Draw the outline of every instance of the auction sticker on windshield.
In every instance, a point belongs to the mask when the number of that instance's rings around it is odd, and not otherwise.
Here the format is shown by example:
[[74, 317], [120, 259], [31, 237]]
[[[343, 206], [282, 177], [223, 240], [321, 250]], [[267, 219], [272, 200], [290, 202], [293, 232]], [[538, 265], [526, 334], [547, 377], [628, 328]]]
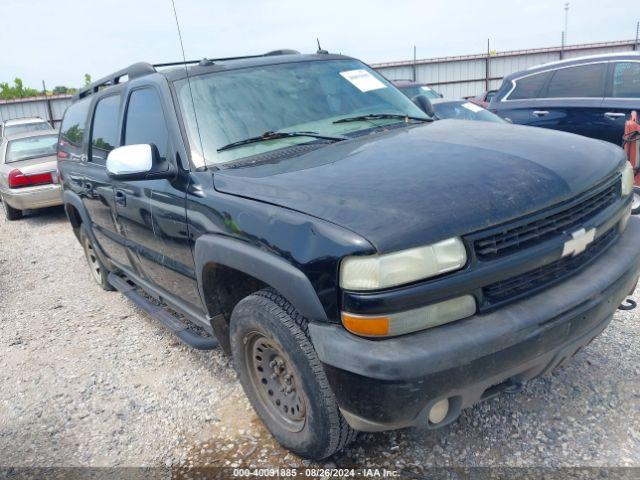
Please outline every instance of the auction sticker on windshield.
[[462, 108], [463, 107], [475, 113], [477, 113], [483, 110], [481, 107], [474, 104], [470, 102], [465, 102], [467, 103], [462, 104]]
[[357, 69], [348, 71], [340, 72], [340, 75], [351, 83], [362, 92], [366, 92], [384, 88], [386, 88], [386, 85], [376, 78], [369, 72], [363, 69]]

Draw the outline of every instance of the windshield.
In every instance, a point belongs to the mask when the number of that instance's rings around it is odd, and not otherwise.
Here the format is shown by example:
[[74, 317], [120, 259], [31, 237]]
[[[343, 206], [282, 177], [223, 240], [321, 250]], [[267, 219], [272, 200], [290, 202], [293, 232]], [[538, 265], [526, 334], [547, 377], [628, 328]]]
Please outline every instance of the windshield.
[[34, 131], [46, 130], [52, 128], [45, 122], [38, 122], [34, 123], [20, 124], [13, 125], [9, 125], [5, 126], [4, 133], [5, 136], [22, 133]]
[[433, 99], [437, 98], [441, 98], [439, 94], [436, 91], [425, 85], [420, 86], [418, 85], [413, 85], [411, 86], [398, 87], [407, 97], [412, 98], [419, 95], [423, 95], [428, 98]]
[[55, 155], [56, 153], [58, 135], [47, 135], [47, 136], [29, 137], [10, 141], [8, 145], [5, 159], [5, 163], [9, 163], [32, 158]]
[[435, 112], [438, 119], [455, 119], [481, 121], [504, 123], [505, 121], [498, 116], [481, 107], [470, 102], [456, 101], [450, 102], [434, 103], [433, 106]]
[[372, 114], [396, 114], [426, 118], [422, 111], [381, 76], [357, 60], [322, 60], [261, 66], [203, 75], [190, 78], [193, 100], [186, 79], [175, 83], [192, 148], [202, 155], [206, 164], [220, 164], [296, 144], [324, 141], [302, 136], [269, 140], [218, 152], [223, 146], [270, 132], [312, 132], [329, 136], [346, 135], [358, 131], [405, 121], [397, 118], [373, 119], [334, 123], [343, 118]]

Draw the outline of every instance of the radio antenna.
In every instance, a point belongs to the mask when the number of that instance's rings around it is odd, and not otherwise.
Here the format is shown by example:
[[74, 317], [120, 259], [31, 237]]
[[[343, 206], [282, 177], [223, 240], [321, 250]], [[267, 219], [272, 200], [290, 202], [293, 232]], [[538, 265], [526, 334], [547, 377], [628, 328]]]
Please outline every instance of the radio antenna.
[[319, 38], [316, 38], [318, 47], [317, 54], [327, 54], [328, 52], [327, 50], [323, 50], [321, 47], [320, 43]]
[[[198, 122], [197, 115], [193, 93], [188, 70], [184, 47], [177, 13], [174, 0], [171, 0], [173, 11], [177, 29], [179, 40], [181, 50], [184, 64], [184, 68], [190, 96], [198, 138], [200, 145], [201, 154], [204, 160], [204, 152], [203, 145]], [[201, 166], [206, 168], [206, 163]]]

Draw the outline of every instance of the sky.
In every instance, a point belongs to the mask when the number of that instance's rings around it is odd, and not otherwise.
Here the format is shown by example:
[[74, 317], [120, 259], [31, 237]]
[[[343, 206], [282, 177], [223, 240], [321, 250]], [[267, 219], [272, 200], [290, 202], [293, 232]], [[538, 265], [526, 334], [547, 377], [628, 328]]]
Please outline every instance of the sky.
[[[412, 59], [415, 44], [418, 58], [479, 53], [486, 51], [487, 38], [491, 40], [491, 49], [499, 51], [559, 45], [564, 24], [564, 0], [459, 1], [451, 0], [232, 0], [175, 0], [187, 59], [209, 58], [256, 54], [282, 48], [291, 48], [307, 53], [316, 51], [317, 36], [325, 50], [354, 56], [369, 63]], [[155, 63], [182, 60], [171, 0], [54, 0], [0, 0], [0, 83], [21, 77], [26, 85], [39, 89], [44, 79], [49, 90], [58, 85], [76, 87], [82, 84], [85, 72], [96, 79], [138, 61]], [[571, 0], [568, 21], [568, 44], [634, 39], [640, 8], [631, 9], [628, 3], [597, 0]]]

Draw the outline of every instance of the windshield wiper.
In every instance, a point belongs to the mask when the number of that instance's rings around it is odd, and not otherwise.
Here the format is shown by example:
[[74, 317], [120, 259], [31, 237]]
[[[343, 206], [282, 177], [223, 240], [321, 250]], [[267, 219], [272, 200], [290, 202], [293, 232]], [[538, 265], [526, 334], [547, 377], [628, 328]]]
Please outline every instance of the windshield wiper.
[[372, 114], [368, 114], [357, 116], [340, 119], [333, 122], [334, 124], [351, 122], [360, 121], [364, 121], [382, 119], [402, 119], [406, 121], [412, 120], [415, 121], [430, 122], [434, 119], [423, 117], [416, 117], [407, 115], [391, 113], [374, 113]]
[[334, 141], [338, 141], [347, 140], [349, 137], [341, 135], [337, 136], [320, 134], [316, 132], [306, 131], [282, 132], [278, 132], [268, 131], [259, 136], [253, 137], [231, 143], [217, 149], [217, 153], [223, 151], [250, 144], [277, 139], [296, 137], [309, 137]]

